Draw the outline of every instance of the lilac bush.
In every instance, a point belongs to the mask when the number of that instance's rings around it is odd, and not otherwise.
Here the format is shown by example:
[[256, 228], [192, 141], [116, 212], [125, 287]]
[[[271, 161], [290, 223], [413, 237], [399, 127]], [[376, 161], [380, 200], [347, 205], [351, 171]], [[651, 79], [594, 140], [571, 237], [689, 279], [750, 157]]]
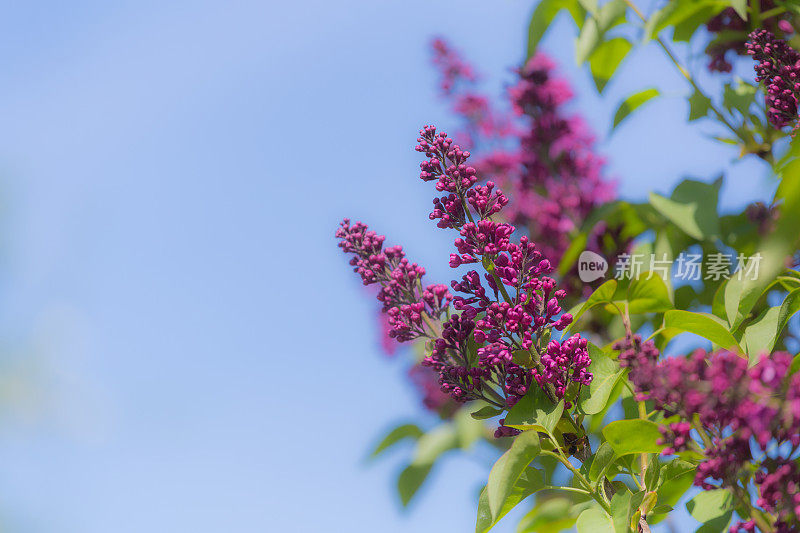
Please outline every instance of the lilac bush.
[[[436, 227], [453, 232], [453, 247], [441, 253], [454, 272], [449, 285], [422, 282], [426, 271], [362, 223], [344, 220], [335, 235], [363, 284], [377, 287], [384, 330], [391, 343], [410, 343], [417, 357], [408, 373], [426, 407], [440, 416], [425, 430], [415, 423], [397, 426], [377, 448], [380, 452], [407, 438], [416, 441], [413, 458], [397, 479], [402, 502], [407, 505], [441, 455], [482, 442], [498, 456], [478, 499], [476, 532], [488, 532], [514, 505], [529, 505], [518, 531], [646, 532], [682, 507], [708, 531], [798, 532], [800, 525], [800, 339], [793, 316], [800, 310], [800, 272], [792, 268], [800, 242], [800, 147], [791, 137], [798, 122], [800, 56], [786, 36], [793, 38], [796, 10], [784, 2], [668, 2], [649, 16], [631, 0], [613, 0], [599, 5], [542, 0], [534, 10], [525, 60], [516, 71], [503, 108], [479, 91], [479, 75], [442, 38], [433, 41], [434, 63], [440, 73], [440, 90], [464, 125], [453, 138], [429, 125], [420, 131], [415, 150], [422, 155], [419, 178], [435, 188], [429, 217]], [[550, 21], [564, 9], [580, 29], [576, 51], [601, 92], [634, 45], [621, 29], [633, 27], [661, 50], [689, 85], [689, 120], [712, 120], [732, 137], [719, 137], [781, 181], [772, 199], [721, 215], [717, 203], [721, 182], [683, 181], [669, 197], [653, 193], [646, 202], [618, 201], [585, 123], [567, 110], [573, 94], [551, 60], [536, 48]], [[666, 36], [691, 41], [702, 24], [713, 34], [705, 49], [720, 77], [729, 75], [734, 54], [748, 53], [757, 62], [751, 80], [724, 82], [722, 95], [707, 95]], [[681, 284], [673, 259], [700, 250], [708, 258], [726, 259], [731, 269]], [[592, 284], [581, 281], [580, 251], [604, 254], [618, 269]], [[661, 92], [652, 87], [633, 94], [618, 105], [613, 127]], [[651, 266], [627, 277], [616, 260], [647, 250]], [[686, 353], [673, 340], [689, 333], [699, 347]], [[667, 265], [661, 274], [655, 268], [656, 251]]]

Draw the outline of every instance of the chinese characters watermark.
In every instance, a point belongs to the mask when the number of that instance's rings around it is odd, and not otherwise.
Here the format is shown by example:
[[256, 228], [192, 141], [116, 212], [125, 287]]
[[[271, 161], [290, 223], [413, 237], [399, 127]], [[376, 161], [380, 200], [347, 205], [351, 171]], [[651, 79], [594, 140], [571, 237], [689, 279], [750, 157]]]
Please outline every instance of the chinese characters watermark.
[[718, 252], [710, 254], [703, 260], [703, 255], [683, 252], [672, 261], [664, 254], [659, 257], [655, 254], [620, 254], [615, 265], [615, 279], [639, 279], [644, 272], [646, 280], [654, 275], [658, 275], [663, 279], [668, 279], [672, 269], [674, 279], [689, 281], [710, 280], [716, 281], [734, 278], [740, 280], [757, 280], [760, 262], [762, 258], [760, 253], [750, 256], [738, 253], [735, 265], [730, 255]]

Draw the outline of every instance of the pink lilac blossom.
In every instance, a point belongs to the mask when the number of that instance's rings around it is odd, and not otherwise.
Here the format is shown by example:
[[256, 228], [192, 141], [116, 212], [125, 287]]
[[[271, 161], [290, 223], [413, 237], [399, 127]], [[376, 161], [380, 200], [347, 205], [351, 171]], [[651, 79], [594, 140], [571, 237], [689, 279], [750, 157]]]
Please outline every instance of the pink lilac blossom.
[[[545, 330], [566, 328], [572, 321], [571, 315], [562, 313], [560, 302], [566, 295], [564, 290], [557, 290], [555, 280], [546, 276], [553, 268], [525, 235], [516, 243], [512, 241], [515, 226], [490, 219], [506, 204], [504, 194], [489, 183], [484, 187], [477, 186], [477, 172], [469, 163], [470, 153], [461, 149], [452, 139], [431, 125], [421, 129], [416, 149], [428, 158], [420, 164], [422, 181], [436, 181], [436, 190], [449, 192], [448, 203], [461, 206], [460, 210], [451, 209], [447, 224], [442, 224], [442, 217], [431, 215], [431, 219], [440, 220], [437, 226], [455, 229], [459, 234], [454, 243], [457, 252], [450, 256], [450, 267], [479, 263], [487, 269], [482, 279], [477, 271], [471, 270], [450, 285], [458, 293], [453, 300], [453, 306], [461, 314], [454, 314], [444, 323], [441, 337], [435, 340], [433, 352], [422, 363], [439, 371], [441, 388], [459, 402], [481, 399], [502, 408], [510, 408], [528, 391], [535, 378], [539, 386], [552, 385], [556, 399], [563, 397], [569, 380], [588, 384], [592, 377], [586, 370], [589, 360], [585, 341], [576, 336], [561, 344], [553, 340], [549, 350], [538, 363], [539, 370], [526, 368], [513, 362], [513, 351], [532, 349]], [[501, 426], [498, 436], [515, 433]]]
[[756, 80], [765, 84], [767, 94], [766, 98], [768, 118], [775, 128], [779, 129], [794, 124], [797, 128], [798, 108], [798, 98], [800, 94], [800, 54], [784, 41], [775, 37], [771, 32], [762, 29], [750, 33], [749, 41], [746, 45], [747, 52], [757, 62], [755, 68]]
[[[505, 195], [490, 182], [483, 186], [478, 185], [477, 171], [469, 163], [470, 154], [432, 126], [426, 126], [420, 133], [416, 149], [428, 158], [421, 163], [420, 179], [435, 182], [437, 191], [447, 193], [446, 200], [439, 203], [449, 212], [448, 217], [431, 215], [439, 227], [451, 228], [459, 233], [453, 244], [458, 253], [450, 256], [451, 267], [480, 263], [485, 270], [483, 281], [477, 271], [471, 270], [450, 285], [460, 294], [454, 298], [444, 285], [421, 285], [425, 270], [415, 263], [410, 263], [399, 246], [384, 248], [385, 237], [369, 230], [366, 225], [344, 219], [336, 233], [342, 251], [352, 255], [350, 263], [365, 285], [378, 284], [381, 288], [378, 295], [388, 319], [390, 337], [401, 342], [426, 337], [432, 341], [431, 353], [423, 359], [422, 366], [436, 370], [441, 391], [458, 403], [479, 399], [508, 410], [536, 383], [545, 390], [553, 401], [566, 397], [568, 383], [589, 384], [587, 342], [576, 335], [563, 342], [551, 341], [541, 358], [535, 346], [553, 330], [563, 330], [572, 322], [572, 316], [562, 312], [560, 301], [567, 295], [548, 274], [554, 269], [526, 236], [512, 242], [514, 226], [491, 220], [508, 203]], [[534, 359], [534, 369], [514, 363], [513, 352], [523, 350]], [[426, 406], [437, 409], [441, 403], [423, 387]], [[515, 433], [501, 424], [496, 435], [503, 436]], [[445, 203], [460, 206], [460, 210], [446, 207]], [[450, 303], [459, 313], [449, 313]]]
[[[558, 398], [564, 398], [567, 392], [567, 387], [572, 383], [576, 383], [580, 386], [589, 386], [592, 380], [592, 374], [587, 370], [591, 362], [587, 349], [588, 341], [581, 338], [579, 334], [575, 334], [562, 343], [554, 340], [549, 343], [546, 350], [541, 359], [543, 370], [534, 369], [534, 378], [541, 388], [547, 383], [553, 385]], [[565, 407], [570, 408], [572, 403], [566, 400]]]
[[409, 341], [419, 337], [431, 337], [434, 333], [424, 319], [437, 320], [443, 315], [450, 304], [452, 296], [445, 285], [429, 285], [423, 288], [422, 279], [426, 270], [415, 263], [409, 262], [400, 246], [382, 248], [386, 237], [377, 234], [359, 221], [351, 226], [349, 219], [344, 219], [336, 233], [336, 237], [340, 240], [339, 246], [345, 253], [352, 254], [350, 264], [361, 277], [364, 285], [379, 284], [381, 287], [376, 298], [383, 303], [382, 311], [388, 316], [389, 336], [400, 342]]
[[[697, 350], [685, 358], [677, 357], [656, 362], [653, 347], [647, 347], [648, 354], [630, 353], [645, 346], [627, 341], [621, 346], [626, 359], [634, 371], [630, 373], [639, 400], [652, 400], [654, 408], [668, 417], [676, 416], [679, 420], [661, 428], [665, 454], [674, 454], [689, 450], [702, 453], [703, 459], [698, 466], [694, 484], [707, 490], [736, 487], [749, 469], [755, 468], [753, 479], [759, 495], [757, 505], [777, 517], [777, 531], [794, 531], [800, 524], [800, 475], [794, 463], [795, 455], [800, 446], [800, 374], [790, 374], [791, 356], [783, 351], [764, 356], [750, 369], [746, 359], [733, 352]], [[735, 526], [747, 530], [748, 522]]]

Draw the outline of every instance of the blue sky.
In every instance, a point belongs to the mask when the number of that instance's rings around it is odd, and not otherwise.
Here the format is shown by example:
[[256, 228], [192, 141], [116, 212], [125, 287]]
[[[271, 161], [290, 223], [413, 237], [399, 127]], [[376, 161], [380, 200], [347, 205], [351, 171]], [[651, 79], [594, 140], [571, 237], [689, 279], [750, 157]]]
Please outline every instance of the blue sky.
[[[432, 35], [445, 35], [473, 61], [497, 94], [522, 55], [529, 3], [503, 0], [496, 2], [344, 2], [28, 2], [7, 6], [0, 22], [0, 176], [2, 236], [0, 336], [12, 378], [0, 436], [0, 516], [12, 531], [299, 531], [466, 531], [473, 527], [475, 494], [486, 473], [479, 457], [446, 460], [411, 510], [401, 513], [392, 488], [402, 453], [369, 467], [362, 461], [371, 443], [395, 421], [424, 418], [397, 365], [379, 356], [372, 321], [373, 307], [337, 250], [332, 234], [343, 215], [366, 221], [427, 267], [432, 279], [447, 279], [450, 237], [426, 220], [432, 190], [417, 179], [416, 131], [425, 123], [455, 123], [437, 96], [426, 45]], [[578, 97], [575, 104], [595, 129], [623, 197], [642, 200], [650, 189], [665, 192], [685, 175], [711, 179], [723, 166], [731, 167], [722, 197], [729, 208], [766, 196], [772, 186], [756, 161], [730, 165], [737, 153], [708, 139], [712, 125], [686, 125], [685, 86], [654, 48], [635, 54], [600, 99], [573, 58], [572, 29], [561, 20], [544, 44], [573, 82]], [[627, 94], [656, 83], [669, 97], [651, 104], [608, 140], [607, 133], [616, 103]]]

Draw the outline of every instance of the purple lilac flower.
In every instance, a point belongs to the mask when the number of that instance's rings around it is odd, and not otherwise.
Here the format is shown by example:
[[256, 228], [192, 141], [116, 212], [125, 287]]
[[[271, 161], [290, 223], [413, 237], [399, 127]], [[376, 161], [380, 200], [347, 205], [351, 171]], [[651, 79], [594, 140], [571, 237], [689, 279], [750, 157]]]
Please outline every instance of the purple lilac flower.
[[[547, 347], [547, 351], [542, 355], [541, 362], [544, 369], [540, 372], [534, 368], [534, 378], [541, 388], [547, 383], [552, 384], [559, 398], [566, 396], [567, 388], [572, 382], [582, 386], [589, 386], [592, 380], [592, 374], [586, 370], [592, 361], [587, 350], [588, 341], [576, 334], [563, 342], [552, 340]], [[571, 408], [571, 402], [567, 401], [564, 406]]]
[[[708, 353], [704, 350], [697, 350], [685, 358], [677, 357], [657, 362], [648, 347], [649, 355], [631, 354], [631, 342], [625, 349], [626, 359], [636, 371], [631, 373], [638, 399], [652, 401], [655, 409], [663, 412], [666, 417], [676, 416], [679, 420], [662, 427], [662, 444], [668, 445], [662, 453], [671, 454], [689, 450], [703, 453], [703, 459], [698, 466], [694, 484], [708, 490], [724, 487], [736, 487], [750, 469], [755, 468], [753, 481], [758, 489], [757, 505], [776, 516], [778, 531], [795, 531], [800, 524], [800, 474], [793, 460], [800, 445], [800, 374], [789, 374], [792, 357], [783, 351], [763, 356], [755, 366], [748, 368], [748, 362], [738, 354], [726, 351]], [[744, 522], [736, 526], [747, 531], [750, 523]]]
[[775, 37], [771, 32], [762, 29], [752, 32], [746, 45], [747, 51], [757, 63], [755, 67], [757, 81], [765, 83], [767, 95], [768, 117], [773, 126], [779, 129], [791, 124], [796, 124], [798, 111], [798, 95], [800, 95], [800, 54], [784, 41]]
[[[541, 338], [545, 330], [566, 328], [572, 321], [571, 315], [562, 313], [560, 302], [566, 291], [556, 289], [556, 281], [546, 276], [553, 268], [525, 235], [516, 243], [511, 240], [515, 227], [490, 219], [506, 205], [505, 195], [490, 182], [485, 187], [477, 186], [477, 172], [468, 162], [470, 155], [432, 125], [421, 130], [416, 149], [428, 158], [421, 165], [420, 178], [424, 181], [436, 181], [436, 190], [448, 192], [446, 202], [459, 208], [447, 208], [448, 219], [433, 212], [430, 218], [439, 220], [437, 226], [455, 229], [459, 234], [454, 243], [457, 252], [450, 255], [450, 267], [480, 263], [488, 270], [483, 277], [475, 270], [469, 271], [450, 285], [459, 294], [453, 298], [453, 306], [461, 314], [454, 314], [444, 323], [441, 337], [435, 341], [433, 351], [422, 363], [439, 371], [441, 388], [459, 402], [480, 398], [502, 408], [510, 408], [527, 392], [534, 381], [543, 387], [550, 385], [554, 400], [565, 396], [567, 382], [590, 383], [591, 375], [585, 370], [590, 361], [586, 349], [586, 341], [575, 336], [562, 344], [552, 342], [550, 351], [541, 356], [536, 369], [522, 367], [512, 360], [516, 350], [530, 351]], [[514, 433], [501, 428], [497, 435]]]
[[365, 224], [357, 222], [351, 226], [349, 219], [344, 219], [336, 233], [336, 237], [340, 239], [339, 246], [346, 253], [353, 255], [349, 263], [361, 277], [364, 285], [379, 284], [381, 288], [376, 298], [383, 303], [383, 311], [388, 316], [389, 336], [400, 342], [409, 341], [419, 337], [432, 337], [435, 333], [425, 321], [426, 317], [437, 321], [449, 306], [452, 296], [445, 285], [429, 285], [423, 288], [422, 279], [426, 270], [415, 263], [409, 262], [400, 246], [382, 248], [386, 237], [369, 230]]

